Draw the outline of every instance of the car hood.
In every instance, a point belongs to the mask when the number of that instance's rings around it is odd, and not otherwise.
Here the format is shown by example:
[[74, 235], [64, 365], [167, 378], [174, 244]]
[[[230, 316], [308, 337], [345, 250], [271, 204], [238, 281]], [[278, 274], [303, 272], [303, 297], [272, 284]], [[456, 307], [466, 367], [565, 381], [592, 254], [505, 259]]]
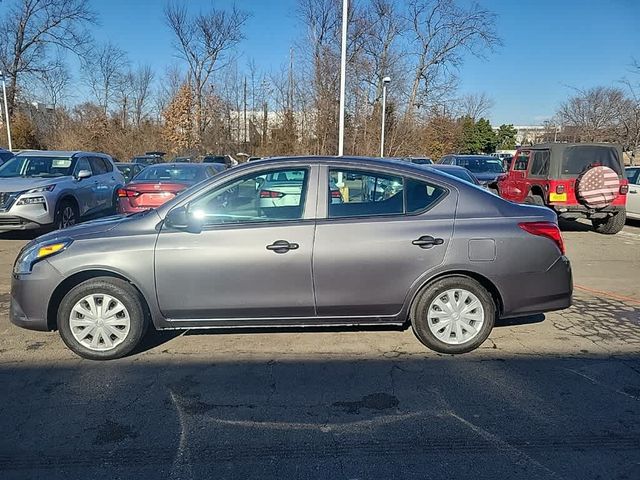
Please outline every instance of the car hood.
[[39, 187], [46, 186], [64, 181], [67, 181], [72, 177], [68, 176], [61, 176], [63, 177], [47, 178], [25, 178], [21, 177], [7, 178], [0, 178], [0, 192], [17, 192], [24, 191]]
[[477, 178], [479, 182], [484, 183], [485, 183], [496, 180], [501, 174], [502, 173], [487, 172], [483, 172], [481, 173], [473, 173], [473, 175]]
[[37, 238], [37, 241], [46, 241], [58, 238], [67, 238], [76, 239], [87, 236], [103, 234], [115, 228], [130, 217], [123, 215], [115, 215], [82, 223], [72, 227], [62, 230], [58, 230], [48, 233]]

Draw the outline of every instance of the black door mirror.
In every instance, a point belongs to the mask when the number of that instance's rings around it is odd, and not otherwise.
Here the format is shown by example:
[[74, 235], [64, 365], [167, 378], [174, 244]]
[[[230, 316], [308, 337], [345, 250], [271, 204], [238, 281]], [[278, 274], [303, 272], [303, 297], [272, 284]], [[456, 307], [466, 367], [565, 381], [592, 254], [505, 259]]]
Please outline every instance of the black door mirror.
[[200, 233], [202, 230], [203, 220], [195, 217], [194, 215], [189, 213], [187, 207], [182, 206], [173, 209], [165, 216], [165, 225], [173, 229], [184, 230], [193, 233]]

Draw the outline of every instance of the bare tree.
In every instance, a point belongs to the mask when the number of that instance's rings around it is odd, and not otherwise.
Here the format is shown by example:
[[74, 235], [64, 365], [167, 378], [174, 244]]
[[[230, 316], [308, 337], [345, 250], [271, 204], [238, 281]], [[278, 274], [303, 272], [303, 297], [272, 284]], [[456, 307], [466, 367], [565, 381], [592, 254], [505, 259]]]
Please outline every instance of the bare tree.
[[154, 76], [153, 72], [150, 66], [146, 65], [140, 65], [136, 70], [130, 73], [131, 85], [131, 92], [133, 107], [133, 117], [134, 123], [138, 128], [146, 114], [151, 93], [151, 86]]
[[53, 67], [44, 70], [38, 74], [38, 80], [45, 102], [49, 104], [55, 112], [63, 99], [68, 97], [68, 90], [72, 77], [66, 64], [60, 60], [55, 63]]
[[474, 3], [467, 7], [459, 6], [455, 0], [408, 0], [408, 21], [412, 32], [415, 64], [412, 85], [405, 112], [410, 116], [414, 113], [416, 107], [429, 107], [439, 103], [455, 89], [455, 78], [454, 69], [461, 65], [464, 52], [480, 56], [488, 49], [494, 48], [500, 42], [495, 30], [496, 15]]
[[250, 15], [233, 7], [229, 12], [213, 8], [209, 13], [199, 13], [194, 16], [190, 16], [184, 4], [170, 3], [165, 9], [165, 21], [175, 35], [174, 47], [178, 52], [180, 57], [186, 61], [189, 69], [189, 81], [192, 85], [194, 94], [196, 130], [201, 137], [207, 124], [203, 121], [203, 110], [206, 87], [214, 71], [224, 65], [230, 58], [232, 49], [244, 38], [242, 28]]
[[89, 6], [89, 0], [19, 0], [6, 9], [6, 13], [0, 21], [0, 66], [9, 79], [8, 98], [8, 107], [11, 115], [14, 111], [20, 78], [24, 75], [41, 73], [48, 68], [47, 63], [48, 49], [53, 46], [80, 53], [90, 40], [89, 34], [83, 29], [87, 24], [95, 22], [95, 17]]
[[108, 114], [110, 104], [119, 92], [122, 98], [123, 79], [128, 65], [128, 61], [126, 53], [118, 47], [109, 42], [93, 49], [85, 59], [83, 68], [84, 72], [84, 80], [91, 90], [99, 106], [103, 109], [105, 116]]
[[469, 117], [475, 122], [481, 118], [486, 116], [493, 106], [495, 102], [484, 92], [483, 93], [469, 94], [465, 95], [458, 100], [458, 115], [462, 117]]

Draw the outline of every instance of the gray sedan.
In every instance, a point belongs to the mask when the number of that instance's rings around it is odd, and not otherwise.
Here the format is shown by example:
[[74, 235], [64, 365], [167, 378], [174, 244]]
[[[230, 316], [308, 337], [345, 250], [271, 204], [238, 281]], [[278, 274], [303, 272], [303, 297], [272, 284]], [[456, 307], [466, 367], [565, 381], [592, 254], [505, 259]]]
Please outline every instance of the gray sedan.
[[[113, 359], [127, 354], [138, 344], [148, 326], [158, 329], [364, 325], [403, 325], [409, 321], [418, 339], [428, 347], [443, 353], [463, 353], [475, 349], [487, 339], [497, 317], [512, 317], [566, 308], [571, 304], [572, 276], [554, 213], [546, 208], [510, 203], [457, 178], [404, 162], [375, 159], [323, 158], [279, 158], [247, 163], [194, 186], [157, 209], [125, 217], [106, 219], [45, 235], [26, 245], [15, 262], [10, 314], [13, 324], [36, 330], [58, 330], [68, 348], [88, 359]], [[300, 193], [294, 202], [263, 202], [262, 184], [266, 175], [283, 174], [300, 179]], [[365, 192], [371, 177], [395, 185], [372, 197]], [[342, 202], [332, 203], [331, 186], [336, 178], [356, 178], [341, 186]]]

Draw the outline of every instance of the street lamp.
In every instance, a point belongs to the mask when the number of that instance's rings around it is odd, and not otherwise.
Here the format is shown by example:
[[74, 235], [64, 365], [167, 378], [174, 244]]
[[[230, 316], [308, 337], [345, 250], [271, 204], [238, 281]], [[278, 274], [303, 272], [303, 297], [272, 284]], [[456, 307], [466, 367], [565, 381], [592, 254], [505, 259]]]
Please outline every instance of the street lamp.
[[[346, 74], [346, 61], [347, 39], [348, 15], [348, 4], [349, 0], [343, 0], [342, 13], [341, 49], [340, 91], [339, 120], [338, 156], [342, 156], [344, 152], [345, 109]], [[341, 177], [338, 182], [342, 182]]]
[[387, 85], [390, 83], [391, 79], [388, 75], [382, 79], [383, 86], [382, 95], [382, 108], [381, 131], [380, 156], [380, 157], [384, 157], [384, 148], [385, 128], [386, 106], [386, 95]]
[[2, 85], [4, 102], [4, 108], [6, 124], [8, 141], [8, 145], [9, 151], [12, 151], [12, 143], [11, 138], [10, 121], [9, 116], [7, 99], [6, 90], [6, 86], [4, 73], [0, 70], [0, 76], [2, 81]]

